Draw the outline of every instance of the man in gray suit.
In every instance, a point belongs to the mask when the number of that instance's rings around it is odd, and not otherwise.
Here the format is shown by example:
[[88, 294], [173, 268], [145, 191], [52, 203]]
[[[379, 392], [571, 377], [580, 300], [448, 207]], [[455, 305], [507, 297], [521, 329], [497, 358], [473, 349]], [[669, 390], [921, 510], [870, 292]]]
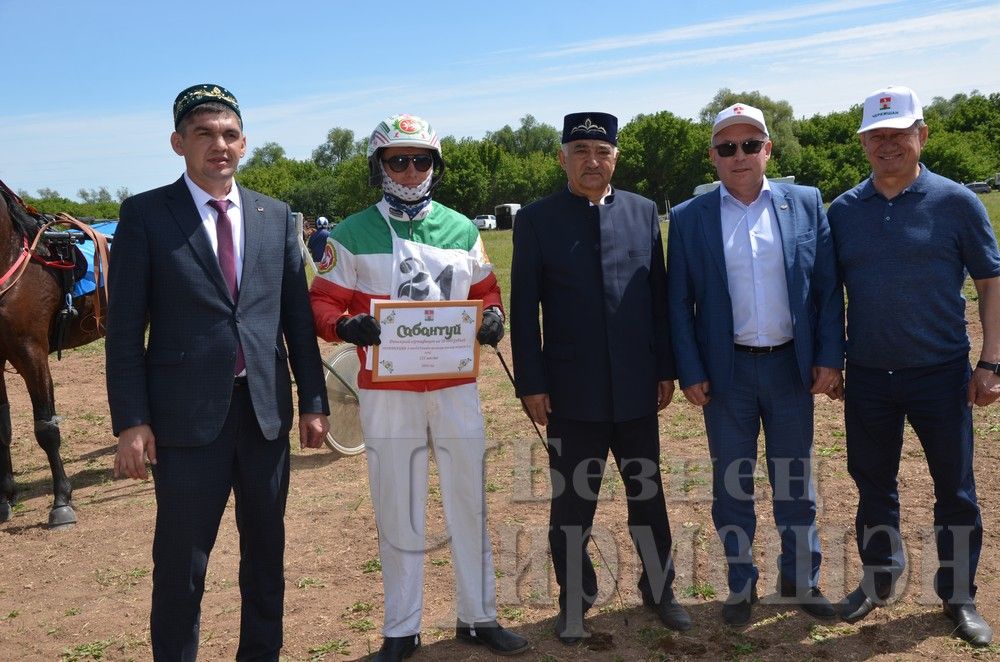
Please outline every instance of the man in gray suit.
[[284, 516], [289, 477], [289, 434], [293, 418], [289, 360], [299, 393], [300, 445], [319, 448], [328, 428], [328, 406], [296, 227], [287, 204], [237, 186], [232, 178], [247, 146], [236, 97], [218, 85], [204, 84], [187, 88], [175, 99], [172, 147], [185, 160], [186, 172], [175, 183], [128, 198], [122, 205], [108, 284], [110, 302], [106, 334], [107, 384], [114, 433], [119, 436], [115, 476], [146, 479], [146, 461], [152, 464], [157, 510], [153, 549], [153, 590], [150, 622], [153, 657], [158, 660], [194, 660], [197, 654], [200, 609], [207, 564], [231, 490], [234, 494], [241, 552], [239, 580], [242, 598], [241, 631], [237, 659], [277, 660], [282, 643]]

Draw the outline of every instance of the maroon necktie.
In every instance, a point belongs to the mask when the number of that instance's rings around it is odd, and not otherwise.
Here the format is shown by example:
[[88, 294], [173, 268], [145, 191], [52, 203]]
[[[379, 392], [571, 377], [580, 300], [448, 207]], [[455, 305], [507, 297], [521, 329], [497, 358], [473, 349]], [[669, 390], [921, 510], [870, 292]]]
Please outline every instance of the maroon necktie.
[[[235, 303], [238, 299], [238, 289], [232, 228], [232, 223], [227, 211], [230, 202], [226, 200], [211, 200], [207, 203], [218, 212], [216, 227], [217, 231], [218, 255], [218, 261], [225, 280]], [[234, 374], [239, 376], [245, 369], [245, 357], [241, 346], [238, 342], [235, 370]]]

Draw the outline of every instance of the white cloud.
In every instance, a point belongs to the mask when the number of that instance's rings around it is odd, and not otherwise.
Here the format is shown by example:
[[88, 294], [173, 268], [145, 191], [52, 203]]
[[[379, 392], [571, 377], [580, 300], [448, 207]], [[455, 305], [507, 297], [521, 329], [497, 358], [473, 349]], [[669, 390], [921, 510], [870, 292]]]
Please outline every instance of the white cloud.
[[[399, 111], [424, 115], [444, 134], [478, 137], [528, 114], [559, 127], [563, 113], [585, 107], [610, 109], [624, 123], [636, 114], [668, 110], [683, 117], [694, 117], [719, 89], [754, 90], [791, 103], [798, 116], [848, 109], [874, 88], [891, 83], [911, 85], [925, 99], [978, 89], [988, 93], [1000, 90], [1000, 69], [991, 65], [1000, 47], [1000, 6], [995, 2], [910, 3], [897, 0], [845, 0], [748, 13], [667, 30], [628, 34], [549, 48], [527, 58], [528, 50], [488, 54], [473, 68], [466, 59], [445, 70], [429, 71], [388, 86], [380, 63], [361, 63], [350, 73], [352, 81], [371, 80], [373, 84], [346, 83], [342, 89], [290, 98], [277, 103], [243, 105], [251, 149], [268, 141], [279, 142], [293, 158], [307, 158], [334, 125], [352, 129], [360, 140], [381, 118]], [[170, 118], [166, 109], [85, 117], [61, 113], [0, 117], [0, 177], [15, 189], [54, 188], [71, 197], [80, 188], [128, 186], [133, 192], [169, 182], [179, 174], [184, 164], [169, 148]]]

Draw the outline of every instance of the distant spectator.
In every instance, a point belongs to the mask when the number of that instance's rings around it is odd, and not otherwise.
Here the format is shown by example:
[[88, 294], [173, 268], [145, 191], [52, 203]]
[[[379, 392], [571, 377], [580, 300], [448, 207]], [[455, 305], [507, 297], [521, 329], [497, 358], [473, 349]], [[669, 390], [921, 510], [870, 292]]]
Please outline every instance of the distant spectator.
[[330, 223], [326, 217], [320, 216], [316, 221], [316, 230], [310, 237], [308, 241], [308, 248], [314, 261], [318, 263], [322, 260], [323, 255], [330, 233], [329, 229]]

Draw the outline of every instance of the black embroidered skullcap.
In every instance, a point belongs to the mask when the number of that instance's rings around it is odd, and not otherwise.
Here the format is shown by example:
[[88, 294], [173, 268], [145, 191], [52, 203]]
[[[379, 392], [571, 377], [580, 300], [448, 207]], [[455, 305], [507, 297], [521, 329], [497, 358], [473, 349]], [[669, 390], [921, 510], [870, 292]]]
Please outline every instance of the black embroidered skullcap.
[[173, 109], [175, 128], [177, 128], [184, 117], [197, 106], [209, 102], [218, 102], [227, 106], [242, 120], [238, 102], [231, 92], [219, 85], [213, 84], [198, 84], [189, 87], [179, 93], [174, 102]]
[[617, 146], [617, 127], [618, 121], [616, 117], [610, 114], [601, 112], [584, 112], [582, 113], [572, 113], [565, 116], [561, 143], [565, 144], [575, 140], [601, 140]]

